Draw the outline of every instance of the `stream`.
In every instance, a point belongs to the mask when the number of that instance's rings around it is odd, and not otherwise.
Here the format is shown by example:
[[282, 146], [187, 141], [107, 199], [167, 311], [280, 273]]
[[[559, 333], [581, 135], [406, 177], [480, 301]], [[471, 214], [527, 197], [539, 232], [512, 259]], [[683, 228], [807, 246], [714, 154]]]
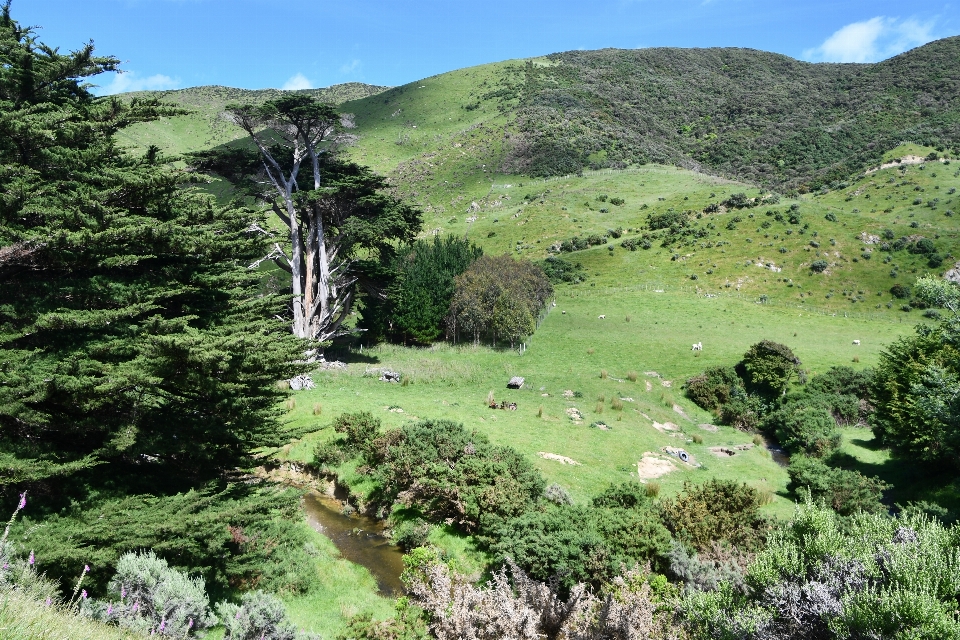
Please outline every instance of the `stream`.
[[391, 597], [403, 595], [403, 585], [399, 577], [403, 570], [402, 551], [383, 535], [383, 523], [372, 518], [356, 515], [347, 516], [342, 513], [339, 501], [317, 492], [311, 492], [304, 496], [304, 507], [309, 525], [330, 539], [340, 552], [344, 559], [367, 568], [375, 578], [381, 594]]

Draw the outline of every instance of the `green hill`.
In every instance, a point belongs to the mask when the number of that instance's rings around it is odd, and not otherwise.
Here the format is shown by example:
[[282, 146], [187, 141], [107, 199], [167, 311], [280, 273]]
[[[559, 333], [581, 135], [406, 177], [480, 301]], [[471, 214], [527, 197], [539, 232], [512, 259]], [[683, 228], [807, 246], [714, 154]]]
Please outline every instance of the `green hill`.
[[[152, 143], [172, 154], [188, 153], [224, 144], [242, 137], [238, 129], [221, 117], [226, 105], [232, 103], [260, 103], [286, 93], [277, 89], [248, 90], [219, 86], [203, 86], [184, 89], [165, 91], [148, 91], [123, 94], [124, 98], [153, 97], [192, 110], [190, 114], [137, 125], [125, 131], [119, 136], [121, 141], [136, 149], [144, 149]], [[346, 83], [325, 88], [296, 91], [333, 104], [337, 104], [376, 95], [388, 88], [360, 83]]]

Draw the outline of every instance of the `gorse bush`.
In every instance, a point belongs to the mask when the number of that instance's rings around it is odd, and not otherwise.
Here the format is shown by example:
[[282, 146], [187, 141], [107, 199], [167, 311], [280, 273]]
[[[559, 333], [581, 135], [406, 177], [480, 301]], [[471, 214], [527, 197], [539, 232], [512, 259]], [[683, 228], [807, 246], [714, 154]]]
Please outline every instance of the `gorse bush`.
[[511, 448], [491, 444], [485, 435], [475, 431], [468, 431], [460, 424], [445, 420], [421, 420], [378, 436], [364, 453], [362, 460], [377, 487], [370, 499], [383, 510], [387, 510], [399, 500], [404, 504], [418, 509], [433, 522], [447, 521], [467, 532], [488, 535], [505, 520], [524, 512], [540, 499], [546, 485], [542, 476], [526, 458]]
[[715, 367], [687, 380], [685, 386], [687, 396], [702, 408], [711, 411], [716, 411], [732, 400], [737, 391], [744, 391], [743, 382], [733, 367]]
[[662, 501], [660, 507], [664, 522], [677, 539], [699, 550], [707, 549], [711, 543], [724, 541], [743, 548], [755, 548], [763, 542], [767, 531], [767, 521], [759, 514], [760, 496], [757, 490], [745, 484], [714, 479], [699, 485], [686, 484], [683, 491], [674, 498]]

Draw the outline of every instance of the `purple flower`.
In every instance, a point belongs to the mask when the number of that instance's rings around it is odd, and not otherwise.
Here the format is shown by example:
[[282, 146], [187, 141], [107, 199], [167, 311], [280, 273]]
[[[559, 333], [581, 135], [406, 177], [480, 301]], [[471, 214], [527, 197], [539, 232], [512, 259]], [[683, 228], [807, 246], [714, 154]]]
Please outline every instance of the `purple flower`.
[[133, 606], [132, 611], [134, 612], [138, 611], [139, 607], [139, 602], [135, 602]]
[[113, 611], [113, 609], [112, 604], [109, 604], [106, 613], [108, 616], [112, 615]]
[[84, 574], [90, 571], [90, 569], [89, 565], [85, 565], [84, 568], [83, 574], [84, 572]]
[[121, 593], [121, 601], [125, 598], [126, 592], [125, 588], [123, 587], [122, 586]]
[[35, 563], [35, 558], [34, 551], [31, 551], [29, 557], [28, 561], [29, 565], [33, 566]]
[[158, 631], [163, 632], [165, 628], [165, 620], [162, 620]]
[[192, 628], [194, 624], [194, 622], [192, 618], [190, 618], [188, 622], [188, 626], [187, 628], [188, 630]]
[[241, 609], [240, 611], [239, 609], [235, 615], [235, 619], [239, 619], [241, 613]]
[[81, 591], [81, 597], [82, 599], [86, 599], [88, 596], [88, 595], [85, 589]]
[[9, 564], [8, 563], [4, 563], [3, 568], [5, 570], [9, 568]]
[[50, 597], [46, 598], [46, 606], [51, 606], [52, 602]]
[[26, 505], [26, 492], [23, 492], [20, 497], [19, 505], [18, 505], [17, 509], [18, 511], [23, 509]]

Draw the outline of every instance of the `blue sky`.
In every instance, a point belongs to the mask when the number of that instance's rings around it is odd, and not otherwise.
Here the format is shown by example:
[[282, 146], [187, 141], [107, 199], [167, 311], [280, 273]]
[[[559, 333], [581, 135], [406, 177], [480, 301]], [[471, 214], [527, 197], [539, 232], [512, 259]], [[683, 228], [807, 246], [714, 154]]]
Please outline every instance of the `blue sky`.
[[67, 51], [93, 38], [99, 52], [123, 59], [126, 74], [99, 77], [100, 93], [145, 89], [166, 89], [211, 84], [248, 88], [310, 88], [350, 81], [398, 85], [449, 70], [506, 59], [521, 58], [574, 49], [627, 48], [658, 46], [700, 47], [733, 46], [773, 51], [809, 61], [869, 62], [879, 60], [942, 37], [960, 34], [960, 5], [912, 0], [601, 0], [455, 1], [275, 0], [13, 0], [12, 15], [23, 24], [42, 26], [40, 40]]

